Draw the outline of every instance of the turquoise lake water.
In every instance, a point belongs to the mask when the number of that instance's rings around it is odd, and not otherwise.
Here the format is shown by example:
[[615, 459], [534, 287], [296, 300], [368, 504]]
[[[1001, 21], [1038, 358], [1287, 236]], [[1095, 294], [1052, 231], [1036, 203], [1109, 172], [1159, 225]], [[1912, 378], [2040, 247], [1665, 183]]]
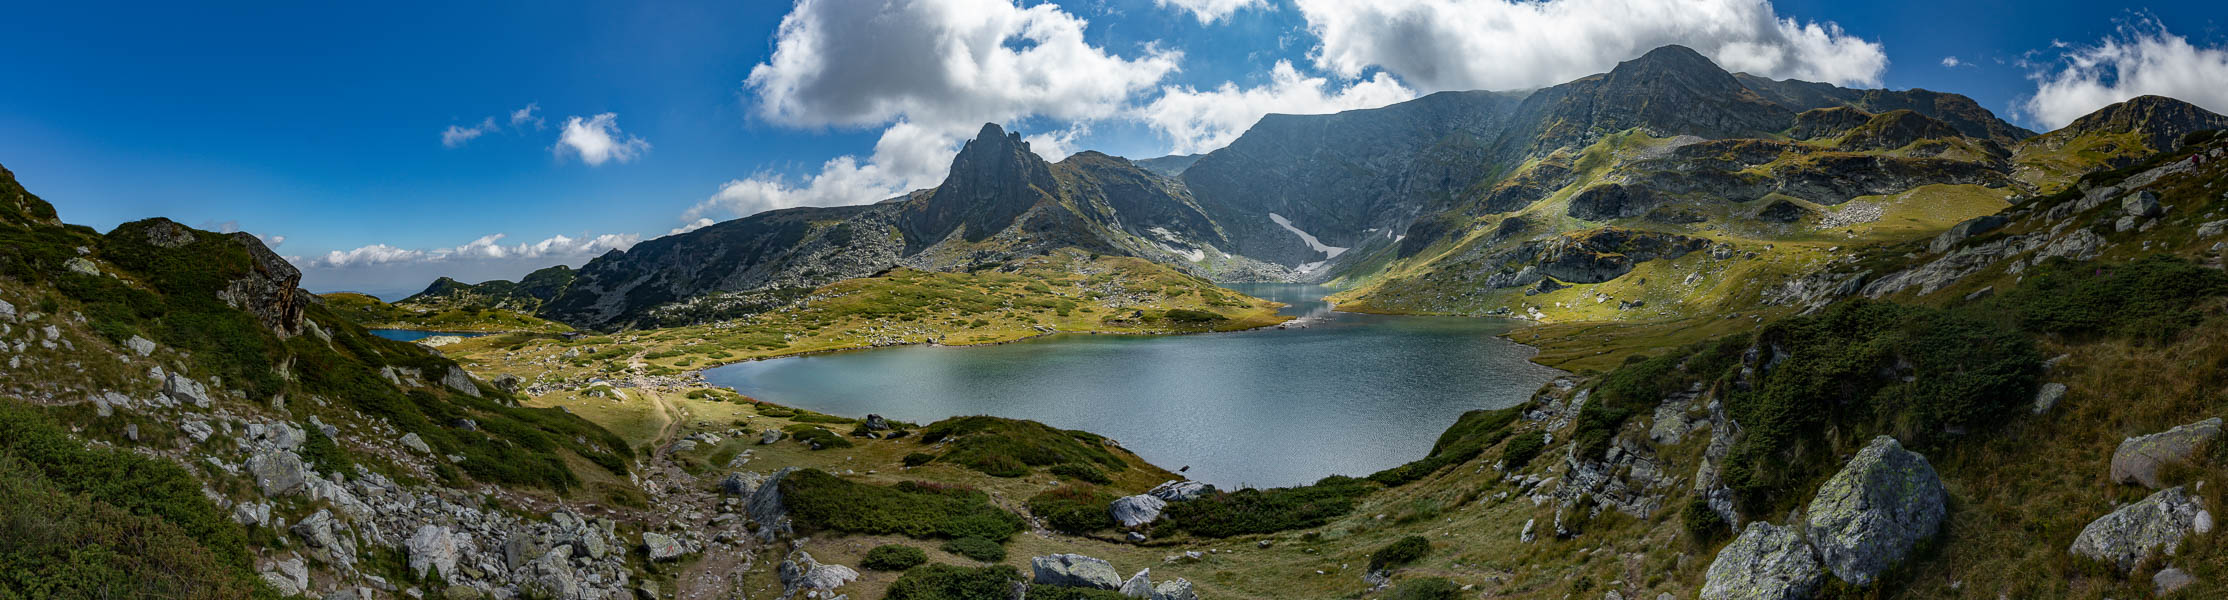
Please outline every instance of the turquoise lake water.
[[952, 416], [982, 414], [1025, 419], [1107, 435], [1151, 462], [1225, 488], [1301, 485], [1334, 474], [1361, 476], [1423, 457], [1441, 432], [1466, 410], [1513, 406], [1561, 372], [1529, 362], [1533, 349], [1496, 337], [1518, 323], [1499, 319], [1365, 315], [1334, 312], [1319, 298], [1333, 290], [1314, 285], [1254, 284], [1229, 287], [1260, 297], [1289, 303], [1285, 313], [1301, 317], [1285, 329], [1179, 336], [1062, 335], [988, 347], [897, 347], [746, 362], [706, 370], [707, 380], [770, 402], [855, 418], [871, 413], [923, 424]]
[[369, 329], [368, 332], [376, 336], [393, 340], [409, 342], [435, 336], [444, 335], [460, 337], [476, 337], [490, 334], [482, 333], [469, 333], [398, 329]]

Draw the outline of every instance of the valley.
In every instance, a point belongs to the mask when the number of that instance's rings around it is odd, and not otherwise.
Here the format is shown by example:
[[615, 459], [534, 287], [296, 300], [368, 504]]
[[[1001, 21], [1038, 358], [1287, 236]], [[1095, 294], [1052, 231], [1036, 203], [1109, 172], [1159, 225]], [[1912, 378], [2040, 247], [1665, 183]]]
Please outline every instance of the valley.
[[[63, 223], [53, 206], [0, 170], [0, 490], [0, 587], [29, 597], [610, 598], [1661, 598], [2214, 597], [2228, 586], [2228, 551], [2212, 527], [2228, 478], [2219, 420], [2228, 410], [2228, 118], [2164, 97], [2138, 97], [2037, 135], [1951, 93], [1854, 89], [1728, 72], [1692, 50], [1671, 45], [1562, 85], [1521, 92], [1444, 92], [1372, 110], [1266, 117], [1225, 149], [1135, 162], [1088, 150], [1051, 162], [993, 123], [962, 148], [942, 184], [870, 205], [775, 210], [658, 238], [569, 267], [471, 285], [444, 277], [402, 302], [301, 290], [301, 272], [254, 235], [215, 233], [154, 217], [102, 231]], [[425, 345], [383, 338], [371, 329], [486, 333]]]

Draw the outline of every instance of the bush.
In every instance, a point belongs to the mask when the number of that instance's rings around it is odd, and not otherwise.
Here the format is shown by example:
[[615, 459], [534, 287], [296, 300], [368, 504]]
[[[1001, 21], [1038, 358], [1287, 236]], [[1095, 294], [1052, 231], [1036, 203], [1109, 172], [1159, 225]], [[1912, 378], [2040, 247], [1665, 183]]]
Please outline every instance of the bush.
[[885, 597], [889, 600], [971, 600], [1005, 598], [1011, 593], [1013, 585], [1024, 580], [1022, 575], [1014, 566], [996, 565], [973, 568], [937, 564], [917, 567], [907, 571], [888, 587]]
[[1529, 434], [1514, 437], [1502, 448], [1501, 461], [1505, 470], [1513, 472], [1524, 468], [1543, 451], [1545, 444], [1543, 436], [1536, 434]]
[[1428, 539], [1420, 536], [1411, 535], [1402, 538], [1372, 553], [1370, 557], [1370, 571], [1377, 571], [1405, 565], [1420, 559], [1429, 553], [1431, 549]]
[[1064, 485], [1041, 493], [1029, 499], [1026, 504], [1031, 513], [1044, 519], [1047, 525], [1056, 530], [1069, 533], [1084, 533], [1113, 527], [1115, 523], [1109, 512], [1109, 504], [1117, 498], [1112, 494], [1093, 488]]
[[935, 459], [934, 455], [925, 453], [915, 452], [906, 455], [903, 459], [903, 465], [910, 467], [915, 467], [927, 464]]
[[2000, 321], [1929, 308], [1857, 300], [1837, 304], [1819, 313], [1775, 322], [1756, 333], [1759, 374], [1748, 388], [1727, 393], [1725, 409], [1746, 431], [1728, 456], [1725, 478], [1745, 514], [1767, 514], [1796, 499], [1797, 492], [1838, 464], [1834, 439], [1846, 444], [1861, 443], [1880, 433], [1892, 433], [1908, 446], [1922, 447], [1946, 429], [1981, 427], [2009, 420], [2030, 401], [2041, 371], [2041, 357], [2029, 338]]
[[1116, 591], [1081, 587], [1041, 585], [1031, 585], [1026, 596], [1029, 600], [1130, 600]]
[[860, 564], [864, 568], [881, 571], [903, 571], [924, 564], [927, 559], [925, 552], [919, 548], [897, 544], [888, 544], [875, 547], [868, 552]]
[[341, 448], [317, 426], [311, 424], [303, 427], [307, 437], [302, 445], [301, 458], [311, 466], [315, 471], [323, 473], [348, 473], [353, 463]]
[[2167, 255], [2152, 255], [2120, 266], [2074, 262], [2057, 256], [2034, 268], [2020, 287], [1994, 298], [1988, 312], [2014, 314], [2019, 326], [2030, 331], [2080, 338], [2109, 335], [2162, 344], [2203, 318], [2203, 300], [2228, 295], [2228, 274]]
[[1089, 466], [1118, 472], [1127, 469], [1128, 464], [1109, 449], [1104, 438], [1087, 432], [1061, 430], [1035, 422], [983, 416], [969, 416], [940, 421], [921, 429], [921, 444], [933, 444], [949, 440], [951, 446], [939, 459], [998, 477], [1019, 477], [1028, 474], [1030, 468], [1063, 465]]
[[0, 522], [0, 590], [23, 591], [31, 597], [95, 597], [103, 595], [181, 597], [241, 597], [251, 588], [246, 532], [202, 494], [202, 483], [176, 464], [117, 449], [90, 449], [69, 436], [61, 426], [34, 409], [0, 400], [0, 504], [12, 513]]
[[1268, 533], [1319, 526], [1351, 511], [1355, 500], [1373, 490], [1372, 484], [1360, 479], [1333, 475], [1309, 486], [1267, 489], [1243, 489], [1233, 492], [1217, 492], [1189, 501], [1170, 504], [1162, 515], [1170, 527], [1205, 537], [1226, 537], [1238, 535]]
[[1007, 553], [999, 542], [979, 537], [967, 537], [945, 541], [940, 548], [946, 552], [983, 562], [995, 562], [1003, 560]]
[[1086, 465], [1072, 464], [1063, 464], [1050, 467], [1049, 472], [1053, 475], [1100, 485], [1107, 485], [1112, 483], [1111, 478], [1098, 469]]
[[853, 443], [847, 439], [824, 428], [807, 424], [794, 424], [783, 429], [792, 435], [798, 442], [807, 446], [813, 450], [822, 450], [854, 447]]
[[1709, 507], [1705, 499], [1698, 497], [1691, 500], [1683, 510], [1681, 516], [1684, 527], [1693, 542], [1705, 546], [1727, 532], [1728, 524], [1720, 514]]
[[991, 505], [987, 495], [972, 489], [917, 482], [904, 482], [888, 487], [848, 481], [816, 469], [806, 469], [782, 478], [781, 491], [795, 521], [814, 527], [860, 534], [895, 534], [918, 538], [952, 538], [977, 537], [1000, 541], [1022, 530], [1025, 524], [1020, 517]]
[[1462, 593], [1460, 586], [1447, 579], [1438, 577], [1405, 580], [1395, 587], [1388, 596], [1389, 600], [1458, 600]]
[[1224, 318], [1219, 314], [1207, 311], [1180, 308], [1167, 310], [1165, 316], [1168, 320], [1185, 323], [1201, 323], [1214, 321]]

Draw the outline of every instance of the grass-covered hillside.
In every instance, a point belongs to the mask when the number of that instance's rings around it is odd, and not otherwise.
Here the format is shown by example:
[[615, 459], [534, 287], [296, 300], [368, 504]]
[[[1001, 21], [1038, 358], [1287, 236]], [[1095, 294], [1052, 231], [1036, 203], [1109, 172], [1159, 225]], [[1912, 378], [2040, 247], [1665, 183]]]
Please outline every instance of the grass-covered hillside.
[[[905, 344], [971, 345], [1000, 343], [1055, 333], [1169, 334], [1240, 330], [1274, 325], [1287, 319], [1277, 314], [1278, 305], [1219, 287], [1208, 281], [1139, 259], [1088, 254], [1068, 249], [974, 272], [930, 272], [899, 268], [873, 277], [846, 280], [776, 300], [739, 319], [682, 327], [630, 331], [571, 339], [542, 335], [487, 336], [443, 347], [444, 351], [485, 372], [513, 374], [533, 383], [586, 367], [588, 373], [619, 373], [638, 361], [650, 375], [670, 374], [745, 360], [804, 353]], [[709, 296], [691, 302], [702, 305], [765, 301], [761, 295]]]
[[572, 331], [570, 327], [513, 310], [470, 304], [454, 306], [444, 306], [422, 303], [388, 304], [372, 296], [346, 292], [320, 294], [328, 308], [338, 315], [366, 328], [383, 329], [406, 329], [451, 332], [527, 332], [554, 333]]
[[[480, 585], [500, 573], [425, 581], [388, 559], [430, 514], [369, 496], [393, 490], [372, 484], [479, 489], [469, 504], [525, 506], [616, 494], [629, 475], [633, 450], [600, 427], [562, 411], [520, 407], [512, 393], [472, 378], [450, 361], [417, 346], [373, 337], [296, 286], [300, 275], [252, 236], [198, 231], [161, 218], [126, 223], [105, 234], [51, 221], [52, 209], [17, 186], [11, 175], [0, 179], [15, 209], [0, 217], [0, 344], [9, 348], [0, 375], [0, 490], [11, 509], [0, 528], [0, 589], [18, 597], [236, 597], [282, 595], [312, 582], [323, 589], [374, 578], [428, 589]], [[298, 534], [271, 523], [296, 523], [321, 511], [346, 513], [316, 540], [343, 546], [304, 548]]]

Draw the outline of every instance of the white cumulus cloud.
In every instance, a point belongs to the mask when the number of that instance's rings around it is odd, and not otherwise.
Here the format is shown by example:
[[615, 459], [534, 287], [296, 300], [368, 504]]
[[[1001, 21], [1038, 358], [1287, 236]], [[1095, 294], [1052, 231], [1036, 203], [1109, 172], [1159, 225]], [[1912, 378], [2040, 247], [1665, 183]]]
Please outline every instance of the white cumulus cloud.
[[1943, 67], [1954, 68], [1966, 64], [1962, 60], [1955, 56], [1946, 56], [1939, 62]]
[[345, 267], [407, 262], [434, 262], [496, 259], [589, 258], [611, 250], [625, 250], [641, 240], [639, 234], [606, 234], [576, 238], [559, 234], [537, 242], [506, 245], [500, 242], [508, 235], [496, 232], [457, 246], [428, 249], [406, 249], [383, 244], [373, 244], [347, 250], [335, 250], [309, 260], [307, 267]]
[[457, 148], [466, 144], [470, 141], [496, 129], [496, 126], [492, 118], [486, 118], [481, 123], [470, 127], [464, 127], [456, 125], [449, 125], [441, 134], [441, 141], [444, 146], [450, 148]]
[[987, 121], [1008, 124], [1041, 119], [1061, 122], [1059, 130], [1029, 137], [1046, 143], [1040, 154], [1065, 156], [1088, 122], [1126, 116], [1139, 94], [1147, 93], [1178, 66], [1181, 54], [1146, 44], [1129, 58], [1085, 40], [1086, 21], [1047, 3], [1023, 8], [1011, 0], [803, 0], [784, 18], [775, 35], [774, 55], [752, 69], [744, 88], [760, 118], [789, 127], [884, 127], [870, 156], [843, 155], [824, 162], [816, 173], [796, 178], [765, 172], [721, 184], [718, 192], [686, 211], [684, 221], [712, 215], [742, 216], [779, 208], [869, 204], [941, 182], [960, 143]]
[[1481, 89], [1510, 90], [1547, 86], [1606, 71], [1617, 63], [1667, 44], [1687, 45], [1731, 71], [1844, 85], [1877, 86], [1888, 61], [1880, 45], [1845, 33], [1838, 25], [1781, 18], [1767, 0], [1296, 0], [1297, 7], [1320, 42], [1311, 55], [1318, 66], [1335, 74], [1355, 78], [1372, 68], [1384, 68], [1420, 92]]
[[695, 220], [669, 231], [666, 235], [676, 235], [690, 232], [707, 227], [716, 223], [712, 218], [697, 218]]
[[584, 118], [579, 116], [569, 117], [563, 126], [554, 151], [561, 157], [574, 156], [590, 166], [599, 166], [607, 162], [616, 161], [621, 163], [630, 162], [651, 148], [647, 141], [621, 131], [616, 122], [617, 114], [607, 112]]
[[1202, 25], [1211, 24], [1219, 20], [1228, 18], [1240, 9], [1249, 7], [1268, 8], [1268, 3], [1264, 0], [1155, 0], [1156, 6], [1167, 7], [1175, 7], [1192, 13]]
[[1368, 79], [1336, 85], [1326, 78], [1304, 76], [1287, 61], [1276, 62], [1268, 84], [1247, 89], [1228, 82], [1213, 90], [1201, 91], [1186, 87], [1168, 86], [1161, 97], [1139, 110], [1139, 118], [1172, 140], [1174, 153], [1183, 154], [1206, 152], [1228, 145], [1267, 113], [1313, 114], [1382, 106], [1414, 98], [1416, 93], [1382, 71]]
[[529, 103], [528, 105], [512, 112], [509, 120], [511, 127], [521, 129], [530, 123], [536, 130], [545, 128], [545, 120], [537, 114], [539, 108], [538, 103]]
[[2142, 19], [2124, 24], [2113, 34], [2093, 44], [2058, 44], [2055, 49], [2062, 54], [2055, 61], [2030, 75], [2038, 89], [2020, 105], [2019, 112], [2048, 129], [2060, 128], [2097, 109], [2142, 95], [2160, 95], [2183, 100], [2215, 112], [2228, 112], [2228, 46], [2197, 46], [2184, 37], [2172, 33], [2154, 19]]

